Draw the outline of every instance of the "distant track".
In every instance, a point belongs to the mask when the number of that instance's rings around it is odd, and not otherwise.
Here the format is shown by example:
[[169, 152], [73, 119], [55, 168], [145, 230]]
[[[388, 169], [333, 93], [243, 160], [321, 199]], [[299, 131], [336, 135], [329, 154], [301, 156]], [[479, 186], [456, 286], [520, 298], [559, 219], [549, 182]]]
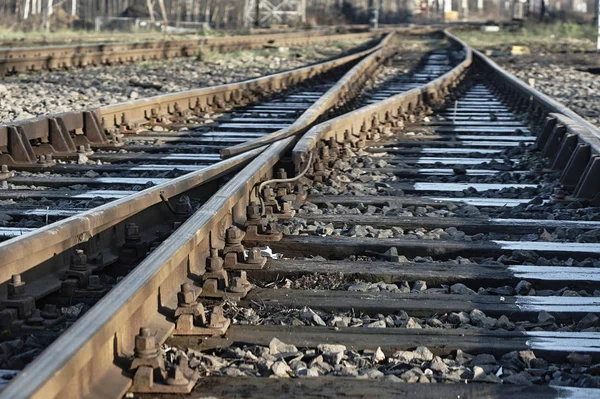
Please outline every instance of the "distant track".
[[226, 52], [275, 46], [300, 46], [309, 44], [343, 40], [364, 40], [377, 35], [373, 32], [341, 34], [333, 34], [325, 30], [242, 36], [235, 36], [195, 39], [175, 39], [150, 41], [97, 43], [30, 47], [18, 47], [0, 48], [0, 77], [14, 73], [41, 70], [52, 70], [79, 67], [118, 64], [179, 57], [193, 57], [207, 51]]

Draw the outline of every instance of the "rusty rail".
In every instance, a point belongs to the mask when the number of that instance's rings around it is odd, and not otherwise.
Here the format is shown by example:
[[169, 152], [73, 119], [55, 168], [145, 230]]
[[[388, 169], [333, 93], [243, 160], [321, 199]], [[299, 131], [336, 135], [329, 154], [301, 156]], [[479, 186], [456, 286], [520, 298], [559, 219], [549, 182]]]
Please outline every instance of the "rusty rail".
[[[0, 125], [0, 164], [19, 167], [46, 168], [56, 165], [51, 156], [76, 154], [78, 147], [87, 145], [98, 148], [114, 148], [122, 145], [121, 133], [134, 132], [141, 123], [159, 120], [168, 117], [182, 117], [188, 114], [205, 112], [208, 108], [222, 106], [228, 103], [240, 105], [247, 101], [252, 101], [256, 95], [276, 92], [320, 74], [355, 61], [375, 50], [369, 49], [354, 54], [317, 64], [241, 82], [157, 96], [89, 110], [52, 115]], [[34, 148], [30, 145], [29, 140], [40, 140], [44, 145]]]
[[[50, 398], [54, 397], [69, 398], [94, 396], [119, 397], [128, 389], [132, 381], [122, 372], [126, 365], [126, 358], [133, 353], [135, 335], [141, 327], [149, 327], [152, 332], [156, 332], [157, 342], [163, 342], [173, 329], [173, 324], [166, 315], [165, 310], [177, 308], [176, 293], [181, 283], [193, 283], [193, 275], [202, 275], [205, 270], [205, 260], [210, 252], [210, 248], [224, 248], [225, 229], [232, 224], [243, 225], [246, 221], [246, 206], [257, 198], [256, 187], [259, 182], [272, 178], [274, 168], [281, 157], [291, 149], [295, 138], [291, 136], [270, 144], [260, 155], [255, 155], [261, 148], [237, 157], [243, 157], [250, 153], [257, 157], [219, 190], [190, 218], [140, 264], [121, 282], [21, 373], [1, 392], [0, 397], [11, 397], [18, 396]], [[449, 85], [464, 72], [467, 64], [463, 63], [451, 74], [443, 78], [439, 85]], [[432, 96], [424, 96], [421, 101], [432, 100]], [[354, 119], [354, 114], [350, 114], [347, 119]]]
[[371, 72], [375, 71], [377, 67], [389, 57], [393, 50], [387, 46], [392, 39], [394, 34], [392, 33], [387, 35], [377, 47], [375, 51], [356, 65], [326, 93], [308, 109], [290, 126], [260, 138], [244, 143], [227, 148], [221, 151], [221, 157], [226, 158], [280, 140], [284, 138], [302, 133], [326, 114], [327, 112], [335, 107], [341, 107], [360, 90], [369, 77]]
[[[14, 147], [19, 144], [27, 149], [15, 154], [27, 154], [34, 151], [28, 140], [35, 138], [41, 138], [54, 145], [60, 142], [57, 138], [81, 140], [91, 132], [85, 123], [87, 114], [94, 116], [94, 132], [104, 134], [109, 124], [114, 133], [124, 129], [133, 129], [152, 115], [156, 118], [164, 118], [172, 114], [204, 110], [215, 103], [239, 100], [251, 90], [277, 91], [358, 59], [372, 53], [376, 49], [369, 49], [361, 52], [322, 63], [289, 71], [241, 82], [154, 97], [101, 108], [96, 110], [57, 115], [0, 126], [0, 148], [8, 148], [9, 152], [0, 155], [3, 164], [7, 158], [15, 155]], [[42, 276], [59, 273], [68, 262], [67, 250], [104, 232], [161, 201], [161, 194], [167, 198], [174, 198], [184, 192], [235, 170], [261, 151], [257, 150], [234, 158], [230, 162], [220, 163], [203, 170], [177, 178], [170, 182], [147, 189], [136, 195], [119, 200], [63, 220], [20, 237], [0, 243], [0, 293], [6, 292], [6, 282], [15, 274], [23, 274], [25, 281], [33, 281]], [[126, 120], [125, 124], [111, 125], [115, 119]], [[50, 166], [52, 162], [47, 155], [44, 166]], [[38, 296], [48, 293], [43, 290], [34, 294]], [[120, 137], [109, 132], [109, 137]], [[12, 140], [15, 136], [23, 140]], [[13, 145], [12, 151], [9, 144]]]
[[264, 35], [234, 36], [214, 38], [169, 40], [163, 41], [128, 42], [31, 47], [10, 48], [0, 49], [0, 76], [18, 72], [51, 69], [120, 63], [188, 56], [195, 56], [204, 51], [217, 51], [221, 52], [245, 49], [261, 48], [267, 46], [294, 46], [333, 41], [356, 39], [366, 39], [375, 35], [371, 32], [332, 35], [322, 31], [299, 32]]
[[[543, 155], [552, 159], [551, 169], [558, 171], [562, 170], [560, 181], [566, 188], [573, 189], [573, 197], [587, 200], [596, 205], [600, 204], [600, 129], [564, 105], [535, 89], [504, 70], [493, 61], [477, 50], [473, 50], [474, 62], [483, 69], [492, 77], [490, 81], [504, 98], [512, 104], [514, 110], [528, 115], [528, 120], [531, 126], [539, 132], [536, 141], [536, 147], [541, 150]], [[460, 40], [447, 31], [446, 36], [455, 40]]]
[[22, 372], [0, 393], [0, 397], [61, 398], [78, 398], [91, 396], [120, 397], [131, 384], [131, 380], [123, 375], [118, 359], [133, 352], [134, 337], [141, 326], [150, 326], [151, 330], [157, 333], [157, 340], [163, 342], [173, 329], [173, 324], [158, 312], [160, 307], [172, 308], [177, 306], [176, 293], [181, 283], [188, 281], [187, 272], [201, 273], [211, 245], [223, 248], [224, 243], [217, 238], [224, 237], [223, 227], [235, 222], [240, 223], [253, 188], [262, 178], [271, 176], [272, 169], [293, 140], [289, 138], [272, 145], [259, 155], [232, 180], [211, 197], [203, 206], [117, 286]]
[[453, 69], [440, 77], [418, 88], [394, 96], [375, 104], [369, 105], [316, 126], [309, 130], [299, 141], [293, 149], [293, 159], [297, 172], [303, 169], [308, 159], [310, 153], [316, 149], [316, 145], [319, 141], [334, 138], [340, 142], [352, 136], [359, 137], [371, 127], [379, 126], [380, 122], [389, 121], [405, 114], [413, 112], [427, 103], [435, 103], [438, 99], [442, 98], [454, 87], [458, 84], [472, 64], [473, 58], [471, 49], [457, 37], [448, 37], [465, 50], [465, 59]]
[[212, 105], [241, 102], [246, 101], [256, 91], [280, 91], [287, 87], [361, 58], [376, 50], [379, 46], [330, 61], [241, 82], [152, 97], [100, 108], [99, 112], [104, 128], [113, 132], [120, 129], [134, 129], [141, 123], [149, 121], [151, 118], [163, 115], [205, 110]]
[[[224, 229], [231, 224], [242, 225], [246, 222], [246, 205], [257, 198], [255, 188], [258, 183], [272, 177], [273, 169], [294, 143], [294, 137], [287, 137], [268, 146], [233, 179], [216, 192], [201, 208], [151, 254], [130, 274], [21, 373], [0, 393], [0, 397], [69, 398], [95, 396], [118, 397], [127, 390], [132, 382], [123, 371], [127, 359], [133, 352], [135, 335], [142, 326], [156, 333], [157, 342], [162, 342], [173, 329], [173, 324], [168, 318], [166, 310], [177, 308], [176, 291], [181, 283], [194, 283], [194, 276], [205, 272], [204, 262], [211, 247], [223, 248]], [[426, 105], [435, 104], [469, 73], [474, 61], [473, 53], [461, 40], [448, 36], [465, 48], [465, 60], [450, 72], [424, 86], [363, 108], [314, 127], [300, 140], [293, 151], [294, 159], [298, 171], [306, 164], [308, 154], [314, 150], [316, 141], [335, 137], [339, 141], [363, 134], [370, 127], [377, 128], [419, 110]], [[565, 129], [551, 128], [551, 136], [561, 129], [576, 135], [588, 128], [575, 117], [543, 114], [535, 117], [546, 125], [554, 118], [556, 123], [565, 124]], [[537, 92], [526, 91], [536, 98], [532, 102], [544, 100]], [[506, 95], [512, 95], [523, 88], [519, 86]], [[475, 53], [477, 62], [486, 61]], [[589, 130], [596, 138], [596, 130]]]

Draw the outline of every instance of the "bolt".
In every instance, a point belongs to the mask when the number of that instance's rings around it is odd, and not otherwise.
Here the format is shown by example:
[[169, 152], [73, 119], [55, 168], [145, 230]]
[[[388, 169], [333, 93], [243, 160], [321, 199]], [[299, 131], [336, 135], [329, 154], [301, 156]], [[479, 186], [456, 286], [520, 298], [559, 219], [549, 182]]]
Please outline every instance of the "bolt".
[[4, 164], [2, 165], [1, 166], [1, 173], [5, 174], [10, 172], [9, 171], [8, 165]]
[[141, 237], [139, 231], [139, 227], [137, 224], [133, 223], [129, 223], [125, 225], [125, 238], [126, 242], [137, 242], [141, 241]]
[[305, 190], [304, 189], [304, 185], [301, 183], [297, 183], [295, 186], [295, 193], [300, 196], [302, 196], [306, 194]]
[[136, 335], [135, 339], [135, 343], [134, 356], [137, 358], [149, 359], [154, 358], [159, 356], [158, 348], [155, 340], [155, 336], [150, 333], [150, 329], [147, 327], [141, 327], [139, 331], [139, 335]]
[[274, 201], [275, 199], [275, 195], [274, 191], [272, 187], [265, 187], [263, 191], [263, 196], [266, 202], [267, 201]]
[[287, 174], [284, 168], [279, 168], [277, 174], [277, 178], [280, 179], [287, 179]]
[[246, 271], [240, 271], [235, 273], [237, 275], [233, 277], [231, 286], [230, 287], [230, 291], [236, 293], [246, 293], [251, 286], [247, 279]]
[[25, 294], [25, 284], [26, 283], [22, 282], [20, 274], [12, 275], [11, 281], [8, 284], [7, 290], [9, 299], [15, 299], [23, 297]]
[[284, 201], [282, 204], [281, 214], [291, 214], [293, 210], [293, 209], [291, 201]]
[[261, 216], [260, 213], [260, 209], [258, 205], [255, 201], [251, 201], [249, 205], [247, 205], [246, 209], [247, 219], [250, 220], [257, 221], [255, 220], [260, 220]]
[[46, 159], [45, 155], [40, 155], [38, 159], [38, 163], [46, 163]]
[[87, 269], [87, 257], [84, 251], [80, 249], [78, 249], [71, 255], [71, 259], [70, 268], [71, 270], [84, 271], [88, 270]]
[[191, 305], [195, 302], [196, 298], [195, 293], [190, 285], [191, 284], [185, 283], [181, 285], [181, 291], [177, 293], [178, 302], [178, 306], [187, 306]]
[[192, 214], [192, 208], [191, 203], [189, 197], [185, 196], [181, 196], [183, 197], [180, 197], [175, 206], [175, 211], [178, 216], [184, 216], [186, 217]]
[[218, 250], [213, 248], [211, 248], [210, 252], [210, 256], [207, 260], [207, 262], [206, 266], [207, 272], [214, 272], [223, 270], [223, 260], [219, 257]]
[[565, 198], [565, 192], [562, 187], [558, 188], [558, 187], [553, 189], [553, 197], [557, 200], [564, 200]]
[[335, 149], [333, 148], [338, 148], [339, 146], [335, 138], [336, 137], [330, 137], [329, 142], [329, 144], [330, 148]]
[[103, 285], [98, 275], [90, 275], [88, 279], [88, 285], [86, 288], [93, 291], [96, 290], [101, 290], [103, 289]]
[[229, 245], [233, 245], [240, 244], [245, 234], [242, 230], [235, 226], [230, 226], [226, 231], [226, 244]]
[[55, 319], [59, 317], [59, 313], [58, 313], [56, 305], [52, 304], [45, 304], [43, 309], [41, 313], [42, 317], [46, 318], [47, 319]]
[[261, 251], [259, 247], [254, 247], [249, 250], [248, 255], [246, 262], [250, 264], [261, 264], [264, 259], [265, 258], [261, 255]]
[[223, 308], [220, 306], [215, 306], [210, 314], [209, 328], [219, 328], [223, 327], [226, 323], [226, 319], [224, 315]]
[[[190, 383], [190, 381], [185, 375], [184, 371], [187, 364], [187, 359], [180, 354], [177, 358], [177, 364], [170, 368], [168, 372], [168, 377], [166, 381], [167, 385], [174, 386], [184, 386]], [[184, 367], [184, 362], [186, 363]]]
[[47, 162], [51, 162], [53, 159], [53, 155], [51, 154], [47, 154], [46, 156], [46, 160]]
[[85, 152], [85, 147], [84, 145], [80, 145], [78, 148], [78, 152], [81, 153]]
[[30, 326], [43, 326], [44, 322], [44, 318], [41, 315], [41, 313], [39, 309], [34, 309], [31, 314], [31, 316], [27, 319], [26, 319], [25, 323]]
[[277, 234], [279, 233], [279, 229], [277, 225], [278, 224], [268, 223], [267, 223], [264, 228], [263, 231], [264, 234], [269, 234], [269, 235], [273, 234]]

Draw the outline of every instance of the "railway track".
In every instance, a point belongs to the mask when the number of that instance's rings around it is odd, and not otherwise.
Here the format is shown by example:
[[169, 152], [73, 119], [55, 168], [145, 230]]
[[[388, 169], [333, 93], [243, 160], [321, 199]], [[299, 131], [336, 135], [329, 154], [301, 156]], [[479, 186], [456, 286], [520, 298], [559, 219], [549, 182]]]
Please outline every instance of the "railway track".
[[[79, 149], [78, 153], [50, 158], [58, 164], [41, 170], [29, 168], [12, 172], [12, 176], [4, 180], [7, 189], [0, 192], [0, 198], [10, 203], [4, 214], [12, 218], [0, 233], [6, 239], [24, 234], [55, 221], [69, 217], [116, 199], [127, 197], [143, 189], [165, 183], [175, 178], [210, 167], [219, 161], [219, 150], [260, 137], [289, 126], [317, 100], [333, 86], [338, 78], [351, 67], [353, 63], [348, 63], [279, 93], [257, 97], [254, 103], [236, 108], [212, 109], [210, 113], [192, 116], [179, 121], [168, 121], [139, 127], [135, 134], [126, 134], [120, 139], [121, 147], [92, 150], [90, 145]], [[42, 160], [49, 161], [46, 154]]]
[[304, 44], [337, 41], [346, 39], [351, 40], [368, 40], [379, 33], [371, 32], [337, 34], [325, 29], [320, 29], [312, 31], [258, 35], [235, 36], [194, 39], [178, 39], [147, 41], [95, 43], [86, 44], [0, 48], [0, 77], [10, 74], [28, 71], [51, 70], [79, 67], [118, 64], [179, 57], [195, 57], [206, 51], [226, 52], [276, 46], [300, 46]]
[[[26, 286], [16, 277], [4, 287], [9, 293], [2, 319], [12, 318], [24, 331], [52, 329], [66, 316], [55, 310], [83, 297], [97, 302], [0, 392], [0, 397], [44, 397], [119, 396], [128, 390], [149, 397], [190, 392], [211, 396], [371, 396], [473, 397], [529, 394], [535, 397], [595, 397], [598, 311], [595, 268], [600, 247], [597, 237], [595, 155], [599, 131], [574, 113], [503, 72], [496, 65], [448, 33], [448, 38], [461, 51], [433, 51], [406, 76], [387, 79], [362, 92], [365, 82], [390, 55], [383, 46], [353, 66], [334, 86], [314, 91], [326, 94], [290, 125], [247, 142], [214, 149], [229, 159], [212, 166], [213, 177], [237, 165], [243, 169], [210, 187], [199, 178], [174, 191], [145, 190], [154, 208], [135, 215], [116, 209], [120, 203], [145, 208], [145, 203], [122, 200], [106, 205], [112, 221], [79, 230], [68, 219], [29, 235], [41, 243], [24, 237], [1, 244], [3, 281], [21, 267], [23, 276], [54, 276], [54, 291], [70, 292], [68, 298], [48, 294], [48, 280], [32, 278]], [[117, 271], [98, 273], [111, 262], [120, 262]], [[117, 242], [120, 250], [116, 256], [106, 251]], [[93, 221], [93, 209], [81, 220]], [[161, 196], [177, 203], [167, 207]], [[292, 90], [281, 96], [299, 95]]]
[[[142, 100], [72, 115], [58, 115], [36, 120], [0, 126], [9, 138], [22, 137], [22, 145], [7, 141], [3, 158], [4, 167], [3, 184], [5, 189], [0, 192], [0, 199], [5, 202], [4, 222], [0, 235], [5, 239], [22, 235], [41, 227], [111, 201], [129, 196], [142, 189], [167, 183], [178, 176], [203, 170], [219, 161], [219, 150], [286, 128], [308, 110], [317, 117], [324, 105], [318, 99], [331, 90], [336, 80], [372, 50], [368, 50], [320, 64], [245, 82]], [[110, 128], [97, 135], [86, 126], [86, 117], [97, 121]], [[179, 104], [193, 103], [193, 110], [178, 109]], [[78, 122], [83, 135], [72, 134], [78, 129]], [[149, 121], [146, 117], [147, 113], [154, 115]]]

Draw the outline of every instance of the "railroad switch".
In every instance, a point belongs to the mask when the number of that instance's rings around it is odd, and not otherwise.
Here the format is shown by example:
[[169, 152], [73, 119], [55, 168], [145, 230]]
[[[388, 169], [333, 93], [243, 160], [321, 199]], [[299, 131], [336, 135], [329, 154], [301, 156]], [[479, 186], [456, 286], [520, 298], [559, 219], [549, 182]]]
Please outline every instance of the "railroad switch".
[[135, 373], [133, 379], [133, 383], [130, 391], [138, 393], [189, 393], [193, 388], [198, 378], [198, 374], [190, 370], [187, 364], [187, 359], [184, 357], [185, 362], [178, 358], [176, 363], [167, 371], [162, 351], [157, 344], [155, 336], [151, 334], [149, 328], [141, 327], [139, 333], [135, 338], [135, 348], [134, 357], [130, 366], [130, 370]]
[[[185, 283], [181, 287], [181, 291], [177, 294], [178, 300], [178, 306], [175, 312], [176, 326], [173, 335], [192, 335], [211, 336], [224, 335], [230, 324], [230, 320], [224, 317], [222, 308], [219, 306], [215, 306], [209, 315], [208, 322], [207, 320], [204, 307], [201, 303], [197, 301], [198, 296], [190, 284]], [[204, 292], [201, 288], [200, 292]]]

